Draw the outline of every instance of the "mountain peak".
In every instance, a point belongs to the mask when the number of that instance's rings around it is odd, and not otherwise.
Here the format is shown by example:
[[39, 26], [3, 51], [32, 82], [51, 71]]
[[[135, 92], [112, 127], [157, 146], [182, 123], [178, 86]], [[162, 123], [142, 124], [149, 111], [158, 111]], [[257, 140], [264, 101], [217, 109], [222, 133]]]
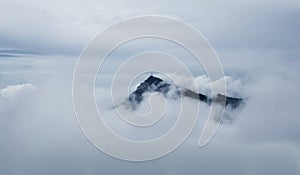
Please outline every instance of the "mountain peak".
[[129, 99], [130, 104], [133, 109], [136, 109], [138, 105], [143, 99], [143, 94], [147, 92], [160, 92], [164, 94], [165, 95], [169, 90], [169, 88], [170, 84], [157, 77], [156, 77], [151, 74], [145, 81], [140, 84], [134, 92], [130, 94]]
[[147, 84], [151, 85], [153, 84], [156, 85], [163, 81], [163, 80], [159, 78], [152, 75], [151, 75], [141, 84], [145, 83], [149, 83]]

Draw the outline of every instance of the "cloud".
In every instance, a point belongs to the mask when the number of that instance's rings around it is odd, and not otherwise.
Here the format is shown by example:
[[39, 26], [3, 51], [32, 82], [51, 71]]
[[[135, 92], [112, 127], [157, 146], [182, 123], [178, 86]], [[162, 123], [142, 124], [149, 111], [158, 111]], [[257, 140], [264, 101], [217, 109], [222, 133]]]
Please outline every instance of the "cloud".
[[[51, 54], [65, 54], [78, 55], [88, 40], [99, 31], [112, 24], [121, 20], [139, 15], [153, 14], [158, 15], [167, 15], [179, 18], [188, 23], [193, 25], [204, 34], [217, 49], [241, 49], [246, 48], [255, 49], [259, 48], [270, 49], [298, 49], [297, 42], [299, 39], [297, 33], [300, 27], [297, 22], [299, 15], [299, 2], [295, 0], [290, 0], [283, 3], [281, 1], [247, 2], [228, 1], [227, 3], [201, 2], [193, 0], [184, 2], [176, 1], [156, 1], [149, 3], [142, 3], [136, 0], [118, 1], [80, 1], [69, 6], [68, 3], [62, 3], [56, 0], [49, 2], [40, 3], [33, 0], [28, 0], [24, 1], [1, 1], [1, 24], [0, 36], [1, 38], [0, 47], [22, 49]], [[20, 13], [24, 15], [17, 15]]]
[[[201, 104], [199, 120], [194, 131], [187, 141], [173, 153], [159, 160], [136, 164], [113, 159], [94, 148], [87, 140], [78, 126], [73, 110], [71, 97], [72, 77], [72, 68], [76, 61], [72, 59], [59, 57], [55, 58], [51, 57], [43, 64], [37, 64], [29, 70], [48, 72], [46, 77], [36, 73], [26, 76], [23, 80], [34, 80], [39, 83], [34, 85], [34, 89], [30, 90], [32, 85], [26, 83], [6, 86], [1, 89], [1, 95], [4, 91], [19, 94], [11, 97], [10, 104], [1, 98], [4, 108], [0, 108], [1, 124], [1, 156], [0, 160], [3, 174], [18, 174], [25, 171], [35, 174], [53, 174], [54, 172], [62, 174], [79, 174], [86, 173], [97, 174], [101, 173], [112, 174], [124, 173], [128, 174], [179, 173], [196, 173], [215, 174], [223, 172], [227, 174], [280, 174], [284, 173], [293, 174], [299, 174], [299, 154], [297, 106], [299, 106], [298, 87], [298, 62], [282, 59], [278, 59], [261, 69], [256, 70], [259, 66], [249, 65], [249, 62], [259, 62], [261, 57], [257, 56], [257, 58], [247, 62], [232, 62], [232, 67], [244, 67], [244, 76], [233, 75], [225, 77], [229, 91], [240, 93], [250, 98], [243, 110], [233, 114], [236, 119], [230, 124], [222, 125], [213, 139], [205, 148], [198, 148], [197, 143], [209, 110], [208, 106]], [[168, 106], [167, 110], [168, 116], [160, 124], [153, 128], [133, 128], [121, 121], [109, 107], [112, 106], [109, 87], [110, 75], [98, 80], [98, 85], [96, 93], [99, 107], [107, 124], [119, 134], [132, 139], [140, 140], [154, 138], [166, 132], [174, 123], [177, 115], [178, 103], [167, 101]], [[209, 89], [209, 82], [207, 76], [203, 75], [195, 77], [199, 90]], [[149, 100], [160, 101], [165, 99], [157, 94], [155, 96], [147, 98], [142, 105], [141, 113], [149, 110]], [[189, 84], [184, 78], [177, 75], [172, 77], [179, 79], [185, 85]], [[122, 170], [111, 168], [111, 164], [121, 168]], [[195, 103], [191, 102], [190, 106], [194, 108]], [[37, 58], [27, 60], [35, 62]], [[186, 157], [184, 161], [177, 157]], [[10, 70], [14, 71], [12, 62]], [[230, 162], [227, 157], [231, 157]], [[226, 70], [230, 70], [227, 66]]]
[[[157, 1], [144, 3], [135, 1], [82, 1], [77, 3], [56, 1], [42, 2], [28, 1], [0, 1], [0, 46], [2, 51], [14, 49], [37, 52], [37, 56], [23, 55], [16, 57], [0, 57], [0, 139], [0, 174], [155, 174], [273, 174], [300, 174], [299, 114], [300, 98], [299, 93], [300, 71], [298, 36], [299, 1], [231, 1], [222, 2], [178, 1]], [[76, 62], [74, 55], [79, 54], [85, 44], [95, 33], [114, 22], [142, 14], [161, 14], [176, 17], [194, 26], [204, 34], [216, 49], [224, 68], [229, 95], [248, 97], [247, 105], [240, 111], [230, 114], [235, 118], [233, 122], [221, 126], [216, 135], [206, 147], [198, 148], [197, 143], [209, 110], [207, 106], [200, 104], [200, 114], [198, 122], [192, 134], [184, 144], [172, 153], [158, 160], [139, 163], [128, 162], [111, 158], [93, 147], [81, 131], [77, 123], [72, 104], [71, 90], [73, 69]], [[137, 41], [124, 47], [112, 57], [103, 66], [107, 69], [104, 73], [100, 71], [96, 81], [96, 91], [99, 109], [103, 112], [105, 121], [118, 133], [133, 139], [144, 139], [155, 138], [168, 130], [176, 120], [178, 106], [178, 102], [162, 101], [168, 105], [166, 111], [170, 117], [154, 128], [134, 128], [124, 124], [112, 110], [108, 109], [111, 105], [110, 89], [112, 75], [120, 63], [136, 52], [158, 48], [178, 56], [192, 72], [200, 92], [209, 93], [210, 82], [199, 65], [192, 61], [189, 56], [175, 47], [157, 42]], [[155, 93], [153, 97], [146, 98], [140, 112], [148, 111], [153, 103], [166, 99]], [[187, 86], [191, 83], [183, 78], [175, 75], [179, 82]], [[167, 68], [167, 73], [173, 72], [172, 68]], [[64, 54], [72, 56], [60, 56], [56, 54]], [[189, 103], [193, 107], [194, 103]]]
[[28, 83], [29, 84], [22, 84], [16, 85], [12, 85], [2, 89], [0, 89], [0, 99], [5, 100], [11, 100], [15, 98], [16, 98], [16, 96], [21, 94], [24, 93], [25, 93], [34, 89], [34, 86], [32, 84]]

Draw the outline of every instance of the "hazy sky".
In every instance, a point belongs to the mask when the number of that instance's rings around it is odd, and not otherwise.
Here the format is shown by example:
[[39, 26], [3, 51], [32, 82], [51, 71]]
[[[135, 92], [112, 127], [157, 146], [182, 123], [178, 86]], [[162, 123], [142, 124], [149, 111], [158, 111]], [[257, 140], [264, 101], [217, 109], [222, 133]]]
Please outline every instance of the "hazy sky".
[[[300, 34], [300, 2], [296, 0], [278, 1], [190, 1], [152, 1], [144, 2], [136, 0], [116, 1], [60, 1], [56, 0], [44, 2], [31, 0], [18, 1], [12, 0], [1, 0], [0, 5], [0, 154], [0, 174], [152, 174], [198, 174], [263, 175], [300, 174], [300, 119], [299, 115], [300, 97], [299, 89], [300, 81], [299, 75], [300, 71]], [[123, 161], [110, 157], [96, 149], [85, 137], [78, 126], [72, 104], [72, 77], [77, 58], [88, 41], [100, 31], [117, 22], [132, 17], [151, 14], [173, 17], [193, 26], [207, 38], [219, 56], [226, 74], [229, 93], [249, 98], [245, 107], [239, 111], [232, 112], [229, 117], [234, 121], [222, 124], [213, 140], [204, 148], [197, 147], [197, 142], [209, 109], [207, 105], [200, 105], [201, 112], [197, 126], [187, 141], [172, 153], [157, 160], [137, 163]], [[97, 78], [96, 91], [98, 106], [106, 115], [106, 119], [118, 133], [134, 138], [155, 136], [170, 127], [168, 123], [160, 125], [157, 132], [143, 129], [137, 134], [127, 126], [120, 126], [122, 123], [116, 121], [114, 112], [109, 110], [110, 103], [109, 88], [111, 77], [117, 67], [130, 56], [143, 51], [152, 50], [170, 52], [180, 58], [192, 72], [199, 88], [209, 87], [209, 80], [200, 64], [195, 64], [191, 56], [175, 45], [166, 41], [154, 39], [146, 39], [132, 41], [118, 48], [109, 56]], [[172, 106], [177, 106], [176, 102], [170, 102], [169, 116], [173, 116]], [[175, 78], [182, 80], [171, 68], [169, 72]], [[188, 83], [183, 81], [183, 85], [188, 86]]]

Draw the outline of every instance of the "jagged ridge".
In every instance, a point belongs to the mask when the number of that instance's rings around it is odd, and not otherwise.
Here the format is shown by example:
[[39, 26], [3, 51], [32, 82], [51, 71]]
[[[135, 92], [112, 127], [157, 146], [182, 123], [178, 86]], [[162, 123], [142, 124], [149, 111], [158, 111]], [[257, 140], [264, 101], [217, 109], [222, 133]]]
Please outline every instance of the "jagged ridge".
[[[242, 98], [238, 98], [230, 97], [220, 94], [219, 94], [214, 98], [210, 98], [207, 96], [203, 94], [199, 93], [197, 93], [187, 88], [181, 89], [172, 84], [170, 84], [157, 77], [152, 76], [151, 74], [144, 82], [139, 85], [135, 91], [131, 93], [128, 99], [131, 107], [134, 110], [136, 110], [143, 99], [143, 94], [147, 92], [157, 92], [162, 93], [165, 97], [175, 99], [179, 98], [181, 95], [189, 98], [198, 100], [206, 103], [210, 105], [212, 102], [221, 103], [225, 103], [225, 107], [237, 108], [242, 104], [243, 100]], [[173, 90], [171, 94], [169, 93], [171, 89]]]

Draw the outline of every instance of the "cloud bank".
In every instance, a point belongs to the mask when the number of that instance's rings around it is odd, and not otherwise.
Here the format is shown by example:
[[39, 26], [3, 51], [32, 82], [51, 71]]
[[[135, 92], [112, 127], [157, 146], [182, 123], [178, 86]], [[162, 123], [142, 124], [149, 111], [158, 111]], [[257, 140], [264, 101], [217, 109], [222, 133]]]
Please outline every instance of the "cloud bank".
[[[176, 1], [166, 1], [142, 2], [134, 0], [126, 1], [83, 1], [76, 3], [72, 2], [50, 1], [41, 3], [31, 0], [21, 1], [0, 1], [0, 90], [0, 174], [209, 174], [254, 174], [277, 175], [286, 174], [295, 175], [300, 174], [299, 109], [300, 103], [299, 85], [300, 79], [299, 42], [299, 1], [228, 1], [224, 2]], [[194, 26], [204, 34], [215, 48], [223, 65], [226, 76], [228, 95], [250, 98], [243, 110], [231, 114], [234, 120], [221, 126], [212, 141], [203, 149], [196, 146], [209, 110], [208, 106], [200, 104], [200, 113], [198, 122], [192, 134], [185, 143], [172, 153], [158, 160], [138, 163], [126, 162], [109, 157], [92, 146], [81, 131], [77, 123], [72, 104], [71, 92], [73, 71], [77, 57], [88, 40], [98, 31], [115, 22], [137, 15], [145, 14], [168, 15], [178, 18]], [[168, 117], [154, 128], [134, 128], [121, 121], [111, 109], [110, 87], [112, 76], [119, 63], [138, 52], [150, 50], [168, 51], [180, 58], [192, 72], [196, 80], [199, 92], [209, 93], [210, 82], [202, 68], [175, 46], [166, 44], [162, 41], [150, 41], [144, 40], [128, 43], [108, 57], [109, 62], [104, 63], [105, 70], [99, 72], [96, 83], [96, 92], [98, 107], [103, 113], [103, 118], [114, 131], [129, 138], [138, 140], [154, 138], [166, 132], [176, 121], [178, 102], [167, 101], [158, 94], [146, 99], [139, 112], [144, 113], [151, 109], [151, 105], [160, 102], [169, 104], [166, 110]], [[173, 68], [167, 67], [166, 72], [187, 87], [191, 83], [178, 75], [172, 76]]]

